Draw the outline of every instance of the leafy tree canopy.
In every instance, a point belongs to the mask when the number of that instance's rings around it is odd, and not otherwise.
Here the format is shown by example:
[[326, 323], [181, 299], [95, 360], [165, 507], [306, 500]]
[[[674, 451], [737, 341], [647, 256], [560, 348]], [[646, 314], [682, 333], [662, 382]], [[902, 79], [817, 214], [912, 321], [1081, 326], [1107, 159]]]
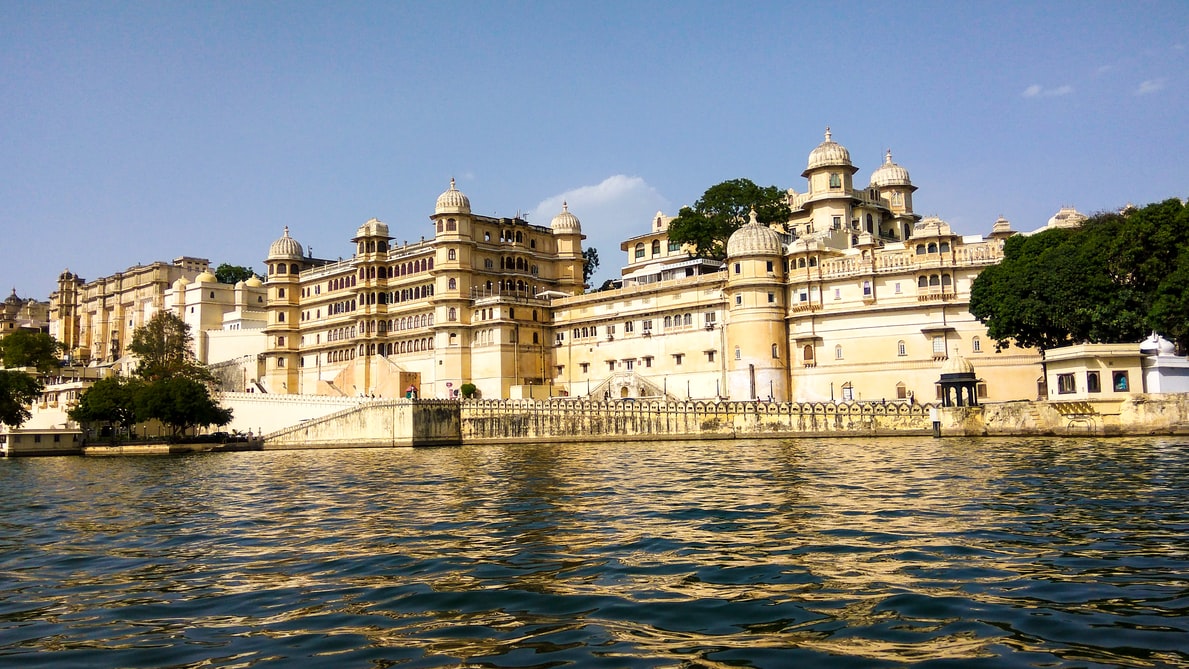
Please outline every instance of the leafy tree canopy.
[[599, 255], [597, 249], [593, 247], [589, 247], [583, 250], [583, 268], [584, 284], [589, 284], [591, 278], [600, 264]]
[[174, 437], [181, 435], [186, 429], [196, 426], [216, 425], [220, 426], [228, 424], [232, 418], [232, 411], [219, 406], [210, 395], [206, 385], [199, 381], [181, 375], [157, 380], [142, 387], [135, 393], [136, 415], [141, 420], [157, 419], [171, 428]]
[[130, 428], [137, 422], [135, 395], [143, 389], [143, 383], [135, 378], [109, 377], [96, 382], [80, 396], [78, 405], [69, 411], [68, 415], [73, 420], [80, 423], [108, 423]]
[[174, 313], [167, 311], [157, 313], [142, 327], [134, 331], [129, 350], [139, 358], [136, 375], [147, 382], [178, 376], [205, 382], [213, 380], [209, 370], [195, 358], [192, 348], [192, 338], [189, 325]]
[[252, 277], [255, 273], [249, 268], [241, 266], [237, 266], [226, 263], [222, 263], [216, 269], [214, 273], [217, 281], [224, 284], [234, 284]]
[[23, 367], [34, 367], [43, 372], [47, 372], [60, 367], [61, 344], [48, 334], [41, 332], [26, 330], [15, 330], [0, 340], [0, 359], [6, 368]]
[[0, 370], [0, 421], [12, 428], [17, 428], [31, 417], [31, 412], [25, 407], [35, 402], [44, 388], [40, 380], [21, 371], [5, 370]]
[[1030, 236], [1015, 236], [1006, 241], [1003, 261], [983, 271], [972, 284], [970, 312], [987, 326], [988, 333], [1000, 347], [1010, 344], [1045, 349], [1081, 342], [1093, 343], [1138, 341], [1151, 332], [1159, 332], [1183, 350], [1189, 346], [1189, 299], [1185, 298], [1184, 284], [1189, 278], [1189, 211], [1181, 201], [1173, 199], [1138, 209], [1094, 215], [1076, 229], [1049, 229]]
[[692, 246], [695, 256], [722, 260], [726, 253], [726, 241], [735, 230], [748, 221], [750, 211], [754, 206], [759, 223], [767, 224], [787, 222], [791, 214], [784, 191], [775, 186], [760, 187], [748, 179], [734, 179], [710, 187], [692, 207], [682, 207], [678, 216], [669, 223], [668, 236], [671, 241]]

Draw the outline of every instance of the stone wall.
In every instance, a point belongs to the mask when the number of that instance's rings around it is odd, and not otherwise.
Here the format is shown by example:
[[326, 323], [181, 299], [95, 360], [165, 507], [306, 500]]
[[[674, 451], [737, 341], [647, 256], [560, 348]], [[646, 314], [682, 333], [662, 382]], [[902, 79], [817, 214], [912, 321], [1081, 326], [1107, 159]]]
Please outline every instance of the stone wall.
[[375, 401], [310, 420], [264, 435], [264, 449], [272, 449], [436, 446], [461, 444], [458, 402], [444, 400], [398, 400]]
[[546, 439], [554, 441], [666, 439], [673, 438], [723, 439], [758, 436], [899, 435], [932, 433], [929, 406], [879, 402], [821, 403], [610, 401], [553, 400], [549, 401], [513, 400], [474, 400], [461, 403], [461, 438], [464, 443], [506, 442], [522, 439]]

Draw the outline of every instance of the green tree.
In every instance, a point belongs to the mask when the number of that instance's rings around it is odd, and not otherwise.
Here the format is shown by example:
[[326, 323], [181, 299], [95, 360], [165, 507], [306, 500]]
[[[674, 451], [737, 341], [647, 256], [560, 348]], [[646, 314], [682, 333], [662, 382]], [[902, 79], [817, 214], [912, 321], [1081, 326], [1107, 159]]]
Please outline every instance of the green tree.
[[234, 284], [248, 279], [255, 275], [254, 271], [249, 268], [242, 266], [237, 266], [226, 263], [222, 263], [216, 269], [214, 273], [216, 278], [219, 283], [228, 284]]
[[179, 376], [210, 383], [213, 379], [207, 367], [196, 360], [192, 348], [192, 338], [189, 325], [174, 313], [167, 311], [157, 312], [143, 327], [134, 331], [128, 350], [138, 357], [137, 376], [150, 382]]
[[42, 332], [26, 330], [15, 330], [0, 340], [0, 359], [6, 368], [23, 367], [34, 367], [44, 373], [60, 367], [61, 344], [48, 334]]
[[669, 225], [668, 236], [670, 241], [693, 246], [695, 256], [722, 260], [726, 253], [726, 242], [733, 232], [748, 221], [750, 209], [755, 208], [758, 221], [763, 224], [786, 223], [791, 214], [784, 191], [775, 186], [761, 187], [747, 179], [733, 179], [710, 187], [692, 207], [683, 207]]
[[12, 428], [17, 428], [31, 417], [31, 412], [25, 407], [36, 401], [44, 388], [40, 380], [24, 372], [11, 370], [0, 370], [0, 421]]
[[597, 249], [593, 247], [589, 247], [583, 250], [583, 270], [584, 284], [589, 284], [591, 278], [600, 264], [599, 255]]
[[461, 385], [459, 390], [463, 398], [470, 399], [474, 398], [478, 390], [475, 384], [469, 382]]
[[129, 429], [137, 422], [136, 398], [142, 387], [142, 382], [133, 378], [109, 377], [96, 382], [80, 396], [78, 405], [68, 412], [69, 418], [80, 423], [107, 423]]
[[1137, 341], [1155, 330], [1184, 348], [1186, 343], [1189, 304], [1184, 297], [1184, 280], [1189, 279], [1189, 216], [1180, 200], [1171, 200], [1139, 209], [1098, 214], [1086, 220], [1078, 229], [1049, 229], [1030, 236], [1015, 236], [1006, 241], [1003, 261], [983, 271], [972, 284], [970, 312], [987, 326], [989, 336], [1001, 347], [1008, 344], [1045, 349], [1081, 342], [1095, 343]]
[[212, 398], [206, 385], [199, 381], [183, 376], [174, 376], [143, 384], [135, 394], [136, 415], [141, 420], [156, 419], [170, 427], [173, 438], [179, 437], [185, 430], [195, 426], [215, 425], [220, 426], [228, 424], [232, 418], [232, 410], [220, 407]]

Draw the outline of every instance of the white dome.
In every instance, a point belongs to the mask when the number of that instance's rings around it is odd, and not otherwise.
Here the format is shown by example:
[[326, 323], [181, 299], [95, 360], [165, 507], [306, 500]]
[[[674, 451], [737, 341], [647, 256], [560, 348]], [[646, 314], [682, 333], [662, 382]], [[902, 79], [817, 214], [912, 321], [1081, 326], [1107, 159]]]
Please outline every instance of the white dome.
[[390, 238], [388, 226], [384, 223], [373, 217], [357, 229], [356, 235], [353, 241], [364, 238], [373, 237], [382, 237], [386, 239]]
[[853, 168], [848, 149], [833, 141], [829, 126], [825, 133], [825, 140], [809, 154], [807, 167], [802, 176], [808, 176], [811, 171], [819, 168], [837, 166]]
[[455, 181], [452, 177], [450, 187], [438, 197], [435, 208], [435, 214], [471, 214], [469, 198], [460, 191], [456, 189]]
[[942, 367], [941, 371], [941, 375], [954, 374], [974, 375], [975, 371], [973, 364], [960, 355], [954, 355], [948, 359]]
[[268, 258], [271, 259], [277, 258], [294, 259], [300, 259], [304, 257], [303, 247], [298, 241], [290, 237], [288, 227], [286, 226], [282, 237], [272, 243], [270, 247]]
[[563, 202], [563, 210], [552, 219], [550, 226], [554, 234], [581, 234], [581, 227], [579, 219], [574, 215], [568, 211], [568, 203]]
[[749, 222], [734, 232], [727, 241], [727, 257], [734, 257], [764, 255], [768, 256], [781, 255], [782, 247], [779, 235], [769, 227], [758, 222], [755, 210], [751, 210]]
[[891, 152], [889, 149], [886, 155], [885, 162], [876, 170], [871, 174], [870, 186], [875, 187], [900, 186], [912, 186], [908, 172], [905, 168], [893, 162]]

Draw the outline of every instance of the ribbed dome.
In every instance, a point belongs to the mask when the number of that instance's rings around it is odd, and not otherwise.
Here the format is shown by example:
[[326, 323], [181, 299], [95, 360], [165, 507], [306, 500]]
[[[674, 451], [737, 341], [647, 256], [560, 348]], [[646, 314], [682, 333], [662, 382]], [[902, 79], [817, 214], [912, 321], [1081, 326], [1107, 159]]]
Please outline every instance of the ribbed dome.
[[973, 364], [960, 355], [954, 355], [946, 361], [941, 370], [941, 375], [953, 374], [974, 375], [975, 371]]
[[207, 269], [197, 276], [193, 282], [201, 284], [208, 283], [217, 283], [217, 277]]
[[4, 300], [6, 304], [22, 305], [24, 301], [20, 299], [16, 293], [15, 288], [14, 288], [10, 296]]
[[764, 255], [769, 256], [780, 255], [782, 251], [780, 238], [778, 234], [769, 227], [758, 222], [755, 210], [751, 209], [749, 222], [734, 232], [730, 237], [727, 243], [727, 257], [734, 257]]
[[75, 279], [75, 275], [67, 269], [59, 276], [59, 281], [71, 281]]
[[825, 133], [825, 140], [809, 154], [807, 167], [802, 176], [807, 176], [810, 171], [824, 167], [840, 166], [849, 168], [853, 167], [848, 150], [841, 145], [833, 141], [829, 126]]
[[550, 226], [554, 234], [581, 234], [581, 227], [579, 219], [574, 215], [568, 211], [568, 203], [563, 202], [563, 210], [552, 219]]
[[870, 186], [875, 187], [900, 186], [912, 186], [908, 172], [905, 168], [893, 162], [891, 152], [889, 149], [886, 155], [885, 162], [876, 170], [871, 174]]
[[1087, 217], [1083, 214], [1079, 212], [1073, 207], [1067, 206], [1063, 206], [1060, 210], [1049, 219], [1046, 226], [1052, 228], [1056, 227], [1063, 228], [1078, 227]]
[[282, 237], [271, 244], [268, 257], [270, 259], [278, 258], [293, 259], [299, 259], [303, 258], [304, 254], [302, 245], [296, 240], [290, 237], [288, 227], [286, 226]]
[[450, 188], [439, 196], [436, 203], [435, 210], [435, 214], [471, 214], [469, 198], [460, 191], [456, 189], [455, 181], [452, 177]]
[[386, 239], [390, 239], [389, 230], [388, 225], [373, 217], [357, 229], [356, 235], [353, 241], [364, 238], [371, 237], [382, 237]]

